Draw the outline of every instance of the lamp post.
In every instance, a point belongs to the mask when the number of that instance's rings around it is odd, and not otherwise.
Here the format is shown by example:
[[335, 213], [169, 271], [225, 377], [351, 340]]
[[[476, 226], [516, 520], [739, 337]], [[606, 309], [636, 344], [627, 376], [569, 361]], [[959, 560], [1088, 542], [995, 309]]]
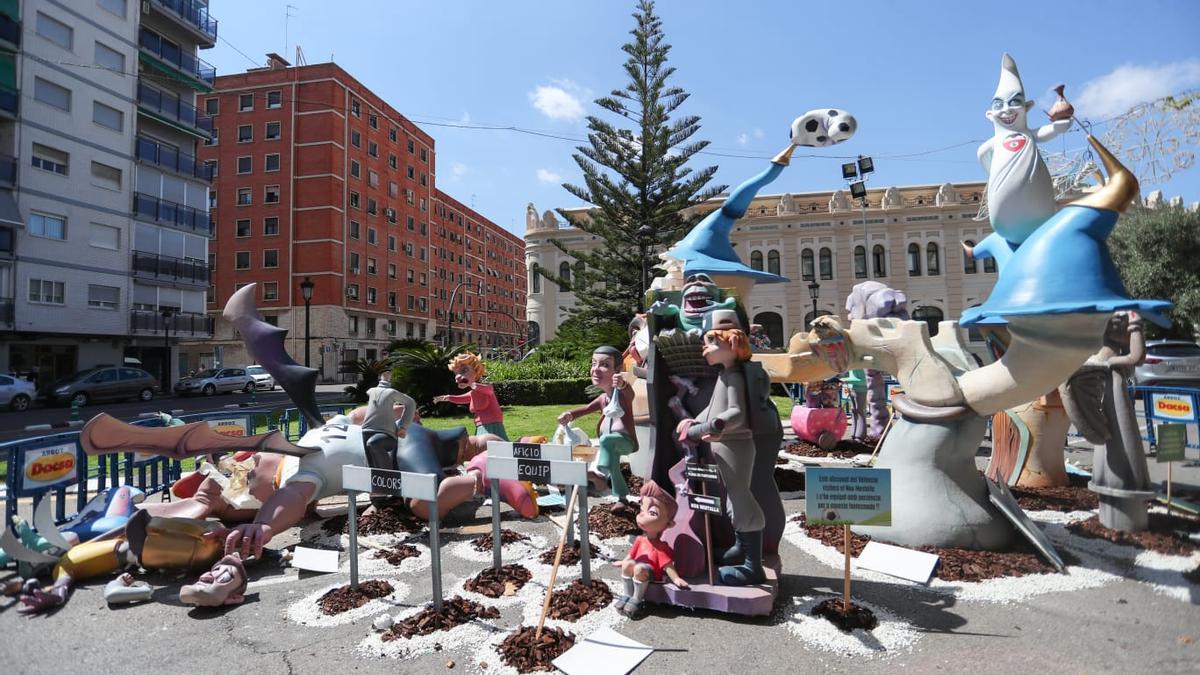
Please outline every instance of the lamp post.
[[469, 279], [458, 283], [452, 292], [449, 303], [447, 331], [443, 339], [443, 348], [448, 348], [451, 338], [454, 319], [454, 312], [456, 297], [459, 290], [465, 285], [471, 283]]
[[820, 290], [820, 284], [814, 280], [814, 281], [808, 284], [808, 288], [810, 296], [813, 301], [813, 317], [809, 324], [808, 328], [811, 329], [813, 323], [817, 317], [818, 307], [818, 301]]
[[170, 362], [171, 354], [169, 338], [170, 325], [174, 314], [172, 308], [164, 306], [161, 310], [161, 316], [163, 320], [164, 336], [164, 350], [162, 374], [162, 388], [164, 395], [169, 394], [171, 390], [170, 381]]
[[649, 240], [653, 237], [654, 231], [648, 224], [644, 224], [638, 228], [637, 233], [639, 245], [639, 253], [641, 268], [639, 283], [638, 310], [639, 314], [645, 312], [645, 296], [649, 285], [648, 276], [648, 256]]
[[307, 275], [300, 284], [300, 287], [305, 307], [305, 336], [304, 340], [305, 362], [305, 367], [310, 367], [311, 360], [310, 351], [310, 310], [311, 302], [315, 285]]
[[870, 174], [874, 172], [873, 158], [859, 155], [856, 161], [842, 164], [842, 177], [849, 182], [851, 198], [859, 200], [862, 215], [864, 232], [864, 271], [869, 279], [870, 273], [869, 257], [871, 254], [868, 238], [868, 231], [866, 214], [867, 202], [867, 193], [865, 184]]

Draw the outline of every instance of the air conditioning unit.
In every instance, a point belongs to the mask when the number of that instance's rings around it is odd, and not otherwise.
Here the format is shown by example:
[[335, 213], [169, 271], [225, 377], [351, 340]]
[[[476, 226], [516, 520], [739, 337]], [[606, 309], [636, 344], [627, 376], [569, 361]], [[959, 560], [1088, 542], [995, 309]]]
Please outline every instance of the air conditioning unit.
[[358, 293], [357, 288], [353, 286], [347, 286], [346, 291], [346, 296], [352, 298], [358, 298]]

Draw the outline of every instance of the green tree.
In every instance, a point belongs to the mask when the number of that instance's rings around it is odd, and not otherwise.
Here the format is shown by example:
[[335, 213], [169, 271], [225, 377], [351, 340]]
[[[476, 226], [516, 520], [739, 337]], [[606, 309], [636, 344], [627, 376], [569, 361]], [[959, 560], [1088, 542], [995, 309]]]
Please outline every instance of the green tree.
[[1193, 339], [1200, 324], [1200, 256], [1200, 213], [1176, 207], [1134, 208], [1121, 217], [1108, 242], [1113, 257], [1127, 290], [1132, 297], [1170, 300], [1174, 306], [1167, 314], [1174, 324], [1160, 334], [1166, 336]]
[[364, 403], [368, 400], [367, 391], [378, 384], [381, 376], [391, 368], [391, 362], [387, 360], [371, 360], [363, 359], [343, 361], [340, 365], [340, 372], [346, 374], [353, 374], [357, 376], [357, 382], [353, 385], [349, 385], [344, 388], [345, 394], [355, 403]]
[[417, 345], [402, 346], [394, 350], [389, 350], [389, 355], [394, 363], [391, 382], [394, 387], [406, 393], [416, 401], [424, 414], [431, 414], [436, 411], [447, 411], [451, 409], [448, 403], [441, 408], [431, 400], [436, 396], [455, 392], [454, 376], [449, 369], [450, 361], [460, 353], [476, 351], [474, 345], [460, 345], [447, 349], [429, 342]]
[[693, 115], [672, 116], [690, 95], [681, 88], [667, 84], [675, 69], [667, 64], [669, 48], [652, 0], [639, 0], [631, 41], [621, 47], [628, 56], [623, 66], [629, 83], [594, 102], [618, 118], [615, 125], [595, 116], [588, 116], [589, 146], [579, 146], [573, 157], [583, 174], [583, 186], [564, 184], [565, 190], [592, 206], [583, 215], [560, 209], [559, 213], [574, 227], [600, 238], [601, 244], [589, 252], [575, 250], [552, 238], [551, 243], [575, 260], [570, 280], [554, 274], [555, 270], [541, 270], [542, 275], [565, 290], [572, 289], [578, 302], [569, 312], [589, 326], [605, 322], [626, 324], [635, 308], [644, 312], [644, 291], [653, 275], [658, 254], [680, 239], [697, 219], [684, 214], [686, 209], [720, 193], [726, 186], [706, 186], [717, 170], [716, 165], [694, 170], [686, 164], [709, 143], [690, 139], [700, 130], [700, 117]]

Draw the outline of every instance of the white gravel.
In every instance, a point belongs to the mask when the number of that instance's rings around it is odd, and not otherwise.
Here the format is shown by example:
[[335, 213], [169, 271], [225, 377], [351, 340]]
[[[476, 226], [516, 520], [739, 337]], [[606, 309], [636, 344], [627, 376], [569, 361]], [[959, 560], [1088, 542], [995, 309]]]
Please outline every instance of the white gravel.
[[789, 632], [807, 646], [822, 651], [849, 657], [889, 657], [910, 651], [920, 635], [909, 623], [899, 619], [891, 612], [878, 606], [858, 600], [853, 601], [857, 605], [869, 608], [880, 622], [874, 630], [868, 631], [857, 629], [846, 634], [824, 618], [812, 616], [812, 609], [828, 597], [802, 596], [793, 599], [793, 604], [783, 624]]
[[[354, 622], [365, 617], [373, 617], [400, 604], [407, 598], [411, 589], [407, 584], [394, 579], [383, 579], [393, 586], [393, 592], [387, 596], [373, 600], [358, 608], [332, 616], [322, 613], [317, 604], [317, 600], [327, 592], [346, 584], [346, 580], [331, 584], [291, 604], [285, 611], [285, 616], [289, 621], [302, 625], [313, 627], [324, 627], [341, 625]], [[360, 582], [368, 580], [360, 577]]]
[[[518, 562], [527, 566], [547, 545], [545, 537], [538, 535], [528, 535], [529, 539], [515, 542], [502, 546], [502, 564]], [[471, 561], [493, 563], [493, 552], [490, 547], [485, 551], [476, 550], [474, 543], [482, 534], [467, 540], [457, 542], [442, 550], [452, 555]]]
[[[431, 634], [386, 642], [382, 640], [383, 632], [372, 632], [358, 646], [358, 651], [365, 656], [379, 656], [398, 659], [406, 659], [439, 651], [447, 653], [463, 653], [465, 648], [487, 641], [490, 636], [502, 629], [495, 623], [501, 620], [484, 619], [463, 624], [447, 631], [437, 631]], [[430, 607], [431, 602], [421, 606], [410, 608], [393, 616], [397, 623]]]

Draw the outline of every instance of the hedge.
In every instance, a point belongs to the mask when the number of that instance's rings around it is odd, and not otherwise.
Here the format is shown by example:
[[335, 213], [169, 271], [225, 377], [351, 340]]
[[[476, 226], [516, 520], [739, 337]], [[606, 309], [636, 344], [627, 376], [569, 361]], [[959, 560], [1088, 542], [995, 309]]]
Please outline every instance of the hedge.
[[495, 393], [502, 405], [538, 405], [561, 404], [581, 404], [590, 401], [587, 391], [591, 384], [590, 378], [573, 378], [571, 379], [534, 380], [512, 380], [493, 383]]

